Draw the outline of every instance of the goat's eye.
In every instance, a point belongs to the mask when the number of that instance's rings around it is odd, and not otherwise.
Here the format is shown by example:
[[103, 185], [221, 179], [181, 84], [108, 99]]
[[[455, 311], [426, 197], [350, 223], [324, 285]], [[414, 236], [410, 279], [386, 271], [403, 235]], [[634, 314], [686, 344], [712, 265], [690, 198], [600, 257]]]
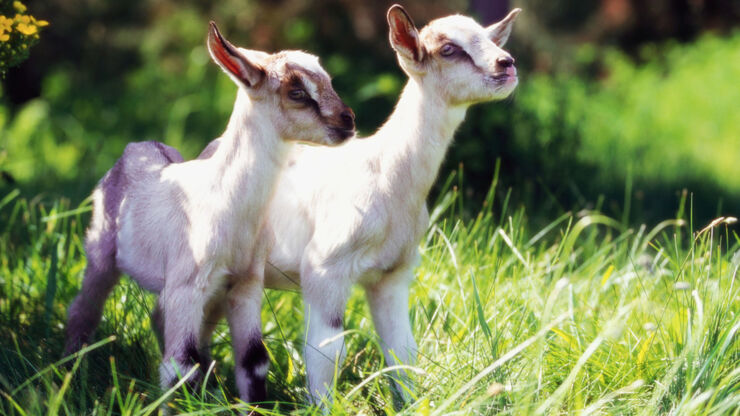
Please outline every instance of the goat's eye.
[[458, 49], [459, 48], [458, 46], [451, 43], [449, 43], [445, 45], [440, 49], [440, 54], [445, 57], [453, 55]]
[[294, 89], [289, 91], [288, 96], [289, 98], [293, 100], [300, 101], [304, 100], [308, 98], [308, 95], [306, 91], [302, 89]]

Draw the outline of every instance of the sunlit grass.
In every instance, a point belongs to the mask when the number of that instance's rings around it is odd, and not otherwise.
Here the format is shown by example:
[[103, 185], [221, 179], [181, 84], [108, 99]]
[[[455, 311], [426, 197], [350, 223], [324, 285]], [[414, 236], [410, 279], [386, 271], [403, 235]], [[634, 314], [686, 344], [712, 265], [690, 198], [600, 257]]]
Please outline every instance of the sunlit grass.
[[[527, 213], [490, 194], [481, 212], [470, 220], [459, 217], [462, 201], [453, 189], [435, 204], [434, 220], [422, 245], [422, 262], [411, 290], [410, 312], [420, 356], [414, 367], [417, 399], [400, 412], [404, 414], [666, 414], [689, 415], [740, 414], [740, 292], [737, 274], [740, 263], [740, 241], [729, 217], [710, 224], [692, 224], [690, 214], [680, 209], [678, 217], [659, 224], [633, 228], [596, 212], [565, 213], [542, 229], [529, 229]], [[0, 391], [0, 413], [11, 415], [62, 414], [152, 414], [167, 406], [175, 413], [226, 414], [246, 408], [236, 400], [228, 330], [222, 325], [212, 341], [217, 365], [200, 391], [160, 391], [157, 386], [159, 352], [147, 318], [154, 298], [125, 278], [110, 297], [96, 342], [84, 355], [61, 362], [65, 310], [79, 286], [85, 263], [82, 241], [88, 203], [76, 208], [63, 201], [27, 200], [14, 193], [0, 196]], [[302, 357], [302, 305], [297, 293], [267, 291], [263, 309], [264, 333], [272, 364], [268, 379], [269, 400], [256, 411], [266, 414], [319, 414], [307, 405]], [[348, 357], [340, 368], [331, 414], [378, 414], [395, 412], [378, 340], [362, 293], [358, 289], [349, 302], [346, 321]]]

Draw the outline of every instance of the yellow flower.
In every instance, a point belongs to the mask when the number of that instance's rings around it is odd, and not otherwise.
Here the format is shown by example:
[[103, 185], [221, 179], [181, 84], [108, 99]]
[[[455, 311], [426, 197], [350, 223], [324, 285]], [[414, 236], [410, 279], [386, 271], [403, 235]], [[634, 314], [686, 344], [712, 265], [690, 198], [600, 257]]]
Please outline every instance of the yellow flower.
[[0, 42], [4, 42], [9, 40], [10, 36], [7, 34], [0, 33]]
[[13, 4], [14, 8], [19, 12], [22, 13], [26, 11], [27, 9], [25, 5], [24, 5], [19, 1], [14, 1]]
[[31, 23], [31, 19], [30, 16], [26, 15], [16, 14], [14, 18], [15, 22], [20, 23], [28, 24]]
[[44, 20], [35, 20], [36, 25], [39, 27], [44, 27], [49, 25], [49, 22]]
[[4, 16], [0, 15], [0, 30], [11, 31], [12, 29], [13, 20], [10, 19]]
[[30, 24], [20, 23], [16, 26], [17, 30], [23, 34], [27, 36], [35, 35], [38, 31], [36, 26]]

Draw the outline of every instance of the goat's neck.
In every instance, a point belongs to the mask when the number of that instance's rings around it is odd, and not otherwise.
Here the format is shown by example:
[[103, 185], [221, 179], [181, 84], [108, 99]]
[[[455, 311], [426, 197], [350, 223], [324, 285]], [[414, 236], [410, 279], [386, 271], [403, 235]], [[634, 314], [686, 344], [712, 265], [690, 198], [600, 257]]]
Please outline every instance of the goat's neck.
[[448, 147], [452, 141], [454, 132], [464, 119], [467, 106], [451, 106], [432, 86], [410, 79], [404, 88], [398, 103], [392, 115], [371, 140], [379, 140], [382, 154], [380, 164], [391, 189], [404, 189], [405, 199], [412, 203], [423, 203], [434, 182]]
[[287, 153], [287, 145], [278, 135], [269, 117], [260, 106], [261, 103], [252, 101], [241, 89], [237, 96], [234, 110], [216, 151], [208, 160], [212, 165], [213, 181], [212, 191], [218, 194], [219, 199], [223, 199], [230, 212], [236, 216], [243, 216], [248, 214], [251, 208], [264, 206], [271, 196], [278, 173]]

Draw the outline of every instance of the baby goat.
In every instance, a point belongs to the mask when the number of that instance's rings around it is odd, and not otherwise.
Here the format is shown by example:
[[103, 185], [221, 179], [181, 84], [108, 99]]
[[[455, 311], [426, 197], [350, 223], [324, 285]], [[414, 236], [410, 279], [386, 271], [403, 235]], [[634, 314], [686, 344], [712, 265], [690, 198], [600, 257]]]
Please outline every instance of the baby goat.
[[264, 256], [255, 256], [264, 240], [258, 233], [279, 172], [287, 156], [290, 139], [335, 146], [354, 134], [354, 115], [333, 90], [330, 79], [315, 56], [297, 51], [285, 51], [274, 54], [236, 48], [223, 37], [211, 22], [207, 45], [213, 60], [237, 83], [238, 89], [234, 110], [217, 148], [211, 148], [209, 157], [185, 162], [175, 149], [157, 142], [129, 143], [121, 157], [93, 191], [94, 209], [86, 240], [87, 265], [81, 291], [69, 308], [66, 353], [76, 352], [90, 338], [100, 320], [104, 303], [122, 272], [128, 274], [144, 288], [159, 293], [158, 312], [163, 321], [163, 362], [160, 369], [162, 387], [172, 385], [179, 371], [183, 375], [196, 363], [206, 368], [209, 360], [201, 333], [210, 331], [203, 318], [214, 304], [226, 309], [236, 356], [238, 386], [243, 400], [263, 401], [267, 356], [262, 342], [259, 322]]
[[[518, 83], [513, 57], [501, 49], [511, 33], [513, 23], [521, 9], [516, 9], [500, 22], [484, 28], [469, 17], [454, 15], [432, 21], [419, 32], [405, 10], [398, 4], [388, 10], [389, 36], [401, 67], [409, 78], [394, 112], [380, 130], [368, 140], [354, 141], [331, 151], [316, 147], [299, 146], [292, 150], [289, 166], [280, 177], [276, 193], [268, 208], [268, 227], [275, 235], [264, 277], [267, 288], [301, 288], [304, 298], [306, 333], [305, 356], [309, 391], [315, 403], [327, 395], [337, 361], [344, 356], [342, 329], [346, 302], [352, 285], [358, 283], [365, 288], [376, 328], [383, 342], [387, 364], [409, 364], [415, 361], [416, 347], [408, 316], [408, 289], [418, 257], [418, 244], [428, 226], [429, 216], [425, 201], [456, 130], [463, 120], [467, 109], [471, 104], [506, 98]], [[409, 386], [405, 374], [397, 374], [396, 391], [407, 401]], [[212, 313], [215, 318], [222, 312], [215, 308]]]
[[[309, 391], [315, 401], [326, 395], [331, 384], [336, 363], [344, 354], [342, 331], [344, 313], [351, 286], [356, 283], [364, 286], [376, 329], [382, 340], [386, 362], [390, 365], [414, 363], [417, 348], [409, 322], [408, 309], [409, 286], [418, 257], [418, 245], [428, 226], [429, 216], [425, 202], [456, 129], [463, 120], [467, 109], [471, 104], [506, 98], [518, 83], [513, 57], [502, 49], [511, 32], [513, 23], [520, 10], [516, 9], [500, 22], [484, 28], [469, 17], [454, 15], [432, 21], [419, 32], [405, 10], [398, 4], [388, 10], [389, 36], [401, 67], [409, 78], [393, 113], [377, 133], [367, 140], [351, 141], [335, 151], [303, 146], [293, 149], [289, 166], [280, 178], [275, 197], [268, 208], [268, 223], [275, 236], [275, 244], [269, 254], [265, 280], [266, 288], [286, 288], [299, 282], [304, 298], [306, 332], [305, 357]], [[403, 373], [399, 374], [395, 391], [408, 400]]]

